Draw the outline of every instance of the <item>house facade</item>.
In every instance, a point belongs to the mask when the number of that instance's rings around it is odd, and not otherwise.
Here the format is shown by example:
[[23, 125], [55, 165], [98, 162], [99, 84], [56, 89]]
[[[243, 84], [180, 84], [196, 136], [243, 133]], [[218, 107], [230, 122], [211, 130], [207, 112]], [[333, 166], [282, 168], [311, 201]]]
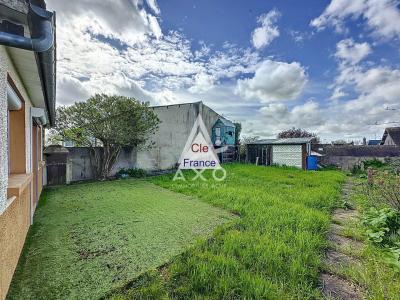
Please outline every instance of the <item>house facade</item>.
[[44, 128], [53, 124], [55, 117], [55, 31], [54, 14], [46, 10], [44, 1], [0, 0], [0, 234], [0, 300], [5, 298], [30, 225], [42, 190], [44, 166], [42, 148], [44, 136]]
[[219, 118], [215, 123], [212, 129], [212, 136], [211, 136], [213, 144], [218, 147], [221, 146], [233, 146], [236, 144], [235, 135], [235, 124], [230, 121], [224, 118]]

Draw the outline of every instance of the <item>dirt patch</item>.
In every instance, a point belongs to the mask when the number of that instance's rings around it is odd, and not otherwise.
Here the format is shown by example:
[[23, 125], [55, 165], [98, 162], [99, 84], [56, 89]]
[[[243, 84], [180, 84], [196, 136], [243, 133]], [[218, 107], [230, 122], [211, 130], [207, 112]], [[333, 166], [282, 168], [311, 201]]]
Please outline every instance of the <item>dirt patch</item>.
[[329, 298], [346, 300], [350, 300], [350, 299], [354, 300], [363, 299], [363, 294], [362, 296], [361, 288], [357, 285], [347, 281], [335, 275], [325, 273], [321, 275], [322, 283], [322, 291], [324, 295]]
[[115, 247], [110, 247], [106, 249], [105, 249], [90, 251], [92, 250], [82, 250], [78, 251], [78, 252], [80, 259], [89, 259], [104, 255], [106, 255], [116, 250]]
[[363, 244], [361, 242], [336, 234], [332, 234], [329, 236], [329, 240], [334, 246], [339, 248], [340, 249], [350, 249], [355, 250], [359, 252], [363, 248]]
[[344, 231], [344, 227], [338, 224], [332, 223], [330, 227], [330, 232], [334, 234], [339, 234], [339, 235]]
[[[343, 225], [354, 223], [357, 221], [359, 215], [357, 210], [353, 209], [345, 209], [341, 208], [335, 210], [332, 217], [332, 222], [328, 238], [332, 247], [326, 253], [325, 262], [329, 269], [329, 272], [337, 273], [340, 268], [360, 263], [358, 259], [343, 253], [352, 250], [360, 253], [364, 245], [360, 242], [343, 236], [344, 227]], [[345, 300], [350, 299], [363, 299], [363, 293], [361, 287], [335, 274], [321, 273], [322, 292], [325, 297], [332, 299], [341, 299]], [[349, 180], [343, 187], [342, 194], [343, 203], [348, 204], [348, 200], [350, 196], [353, 182]]]
[[359, 262], [358, 259], [357, 259], [353, 257], [334, 250], [328, 250], [326, 254], [326, 263], [330, 266], [337, 268], [344, 266], [346, 266], [351, 264], [355, 264]]
[[358, 214], [357, 210], [347, 209], [336, 209], [332, 217], [332, 219], [334, 222], [342, 224], [347, 222], [350, 221], [354, 221], [358, 218], [359, 214]]

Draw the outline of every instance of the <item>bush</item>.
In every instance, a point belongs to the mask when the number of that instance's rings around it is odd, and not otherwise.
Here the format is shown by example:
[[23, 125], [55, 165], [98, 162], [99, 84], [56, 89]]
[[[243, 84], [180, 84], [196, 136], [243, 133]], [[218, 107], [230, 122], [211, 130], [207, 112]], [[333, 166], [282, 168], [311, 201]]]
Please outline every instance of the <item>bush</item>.
[[353, 175], [363, 174], [365, 173], [364, 169], [363, 171], [360, 165], [353, 165], [350, 171]]
[[130, 169], [121, 168], [116, 174], [117, 178], [124, 178], [128, 177], [137, 178], [142, 178], [147, 176], [147, 174], [145, 170], [138, 168], [128, 168]]
[[374, 243], [381, 246], [387, 247], [391, 246], [392, 247], [396, 245], [400, 240], [400, 213], [392, 208], [385, 208], [379, 209], [373, 208], [366, 212], [362, 221], [363, 224], [366, 228], [366, 234], [368, 239]]
[[373, 160], [368, 160], [363, 162], [365, 168], [371, 167], [375, 169], [379, 169], [387, 165], [387, 164], [377, 159], [371, 159]]
[[392, 208], [383, 208], [381, 209], [372, 209], [365, 214], [362, 221], [364, 226], [366, 227], [366, 234], [368, 239], [374, 244], [383, 248], [383, 257], [385, 262], [400, 272], [400, 213]]

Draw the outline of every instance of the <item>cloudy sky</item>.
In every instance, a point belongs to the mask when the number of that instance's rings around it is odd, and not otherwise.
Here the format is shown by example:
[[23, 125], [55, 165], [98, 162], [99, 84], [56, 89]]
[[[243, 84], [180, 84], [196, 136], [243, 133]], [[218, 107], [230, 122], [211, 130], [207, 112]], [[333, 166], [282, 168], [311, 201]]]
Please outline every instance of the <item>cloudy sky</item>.
[[200, 101], [232, 120], [242, 122], [244, 136], [274, 137], [280, 130], [296, 126], [316, 132], [324, 139], [355, 139], [380, 137], [385, 126], [397, 126], [393, 122], [400, 121], [400, 3], [396, 0], [267, 1], [165, 0], [48, 0], [48, 8], [57, 11], [58, 75], [57, 99], [59, 106], [85, 100], [94, 93], [122, 94], [157, 105]]

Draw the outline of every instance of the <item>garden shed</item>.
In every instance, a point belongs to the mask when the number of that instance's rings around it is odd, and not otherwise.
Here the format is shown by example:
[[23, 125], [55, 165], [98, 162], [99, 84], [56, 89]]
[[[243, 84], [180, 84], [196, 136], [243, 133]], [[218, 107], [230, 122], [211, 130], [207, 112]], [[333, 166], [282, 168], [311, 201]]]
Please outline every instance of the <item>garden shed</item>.
[[262, 165], [281, 165], [292, 166], [304, 169], [307, 169], [307, 158], [311, 153], [311, 142], [312, 138], [285, 138], [283, 139], [268, 139], [260, 140], [247, 144], [247, 161], [251, 163]]

